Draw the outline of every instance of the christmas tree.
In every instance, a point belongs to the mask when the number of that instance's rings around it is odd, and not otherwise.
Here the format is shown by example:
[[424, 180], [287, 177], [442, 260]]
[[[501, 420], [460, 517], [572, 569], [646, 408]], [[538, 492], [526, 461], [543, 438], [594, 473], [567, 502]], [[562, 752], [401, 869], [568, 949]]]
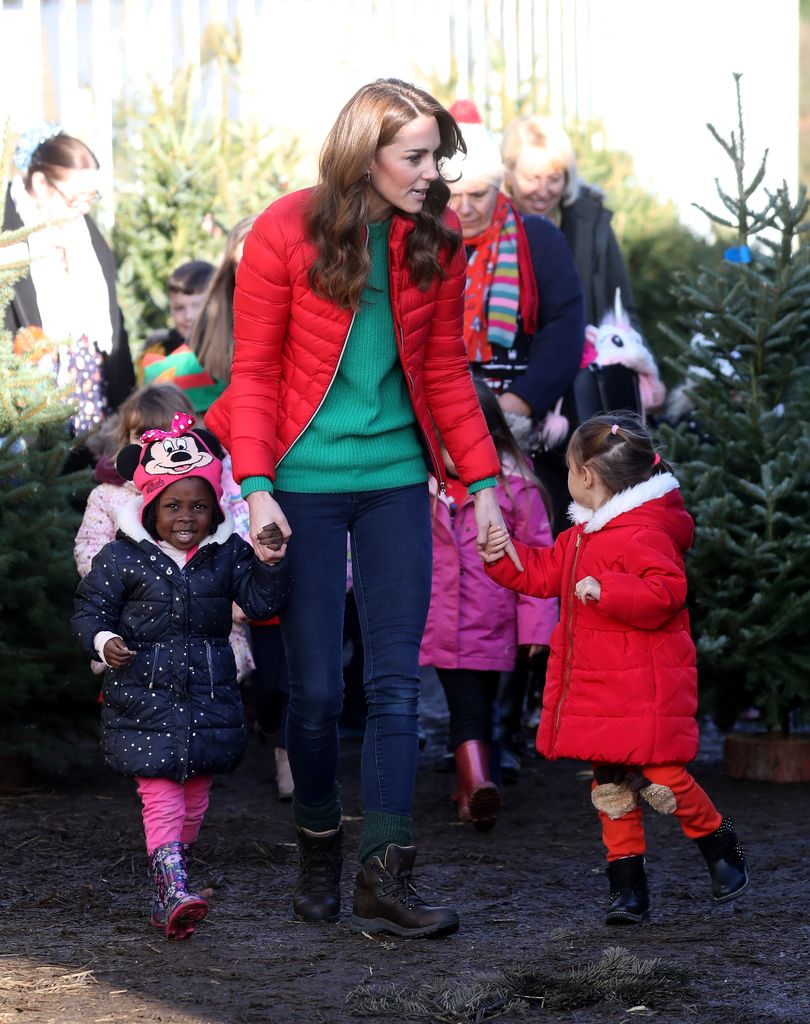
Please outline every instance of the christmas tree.
[[738, 125], [727, 141], [710, 124], [708, 128], [733, 164], [736, 189], [727, 192], [716, 183], [724, 214], [707, 213], [716, 224], [733, 230], [736, 236], [722, 263], [681, 282], [679, 293], [681, 332], [670, 332], [679, 347], [678, 363], [694, 410], [685, 422], [660, 430], [671, 457], [679, 464], [684, 497], [696, 520], [696, 540], [688, 562], [693, 626], [704, 692], [708, 683], [719, 720], [730, 725], [740, 708], [754, 702], [768, 730], [788, 731], [792, 712], [810, 707], [810, 363], [810, 246], [801, 240], [809, 205], [803, 187], [794, 202], [785, 183], [754, 205], [766, 172], [767, 151], [751, 180], [746, 182], [745, 143], [739, 76], [736, 74]]
[[[79, 749], [75, 742], [77, 722], [93, 713], [93, 684], [86, 660], [78, 654], [68, 626], [78, 578], [72, 556], [73, 540], [81, 518], [77, 510], [89, 487], [89, 474], [64, 474], [64, 467], [73, 443], [67, 430], [72, 410], [36, 364], [36, 340], [29, 339], [25, 355], [16, 355], [12, 335], [2, 328], [4, 313], [13, 296], [13, 284], [28, 272], [27, 260], [15, 258], [12, 246], [18, 246], [31, 232], [24, 229], [14, 232], [0, 232], [0, 613], [0, 756], [26, 752], [46, 770], [75, 761]], [[7, 189], [1, 181], [0, 196]]]
[[[134, 353], [139, 350], [148, 332], [168, 325], [167, 279], [173, 270], [185, 261], [199, 259], [217, 263], [222, 255], [226, 233], [242, 218], [259, 213], [288, 187], [289, 170], [296, 160], [296, 143], [273, 132], [261, 132], [253, 122], [235, 122], [229, 115], [227, 81], [222, 86], [222, 108], [218, 117], [202, 117], [196, 109], [189, 71], [177, 75], [170, 100], [156, 87], [152, 88], [147, 111], [128, 111], [123, 119], [116, 149], [117, 204], [113, 239], [118, 261], [117, 283]], [[231, 59], [238, 64], [238, 52]]]

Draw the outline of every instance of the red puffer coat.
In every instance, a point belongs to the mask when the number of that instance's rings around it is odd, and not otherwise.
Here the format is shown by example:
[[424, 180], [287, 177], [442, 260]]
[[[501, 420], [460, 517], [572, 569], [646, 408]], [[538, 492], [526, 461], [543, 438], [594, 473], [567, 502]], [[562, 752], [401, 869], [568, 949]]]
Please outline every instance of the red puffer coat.
[[[591, 761], [646, 766], [688, 763], [696, 754], [698, 739], [695, 652], [684, 605], [687, 589], [683, 557], [693, 538], [693, 521], [685, 509], [674, 476], [665, 472], [614, 496], [595, 512], [573, 505], [577, 525], [558, 536], [553, 549], [531, 548], [515, 543], [525, 569], [521, 574], [506, 556], [486, 569], [493, 579], [516, 591], [542, 597], [561, 595], [561, 618], [553, 636], [536, 749], [548, 758], [569, 757]], [[583, 605], [574, 596], [575, 583], [589, 574], [601, 583], [601, 600]]]
[[[235, 480], [260, 474], [274, 479], [276, 466], [310, 423], [325, 397], [338, 368], [353, 321], [352, 313], [313, 293], [307, 275], [317, 253], [306, 233], [305, 216], [311, 190], [302, 190], [278, 199], [258, 218], [247, 240], [237, 274], [234, 313], [236, 342], [230, 385], [204, 418], [207, 425], [231, 453]], [[446, 259], [446, 276], [422, 291], [413, 282], [406, 266], [406, 242], [414, 221], [403, 215], [393, 215], [389, 238], [390, 297], [400, 360], [408, 385], [409, 395], [429, 453], [432, 472], [442, 480], [442, 467], [434, 431], [438, 429], [465, 485], [498, 474], [499, 462], [472, 384], [462, 338], [466, 259], [463, 245]], [[458, 229], [456, 216], [448, 211], [446, 221]]]

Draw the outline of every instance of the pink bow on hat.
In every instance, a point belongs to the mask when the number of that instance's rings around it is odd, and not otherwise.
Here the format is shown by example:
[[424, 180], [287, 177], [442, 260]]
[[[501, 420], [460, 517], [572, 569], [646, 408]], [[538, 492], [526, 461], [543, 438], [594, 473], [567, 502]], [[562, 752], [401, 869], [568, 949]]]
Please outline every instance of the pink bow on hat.
[[179, 412], [175, 412], [172, 421], [171, 430], [165, 431], [158, 429], [150, 429], [143, 433], [140, 438], [140, 443], [144, 444], [148, 444], [154, 441], [159, 441], [171, 437], [178, 437], [189, 432], [195, 423], [195, 418], [190, 414]]

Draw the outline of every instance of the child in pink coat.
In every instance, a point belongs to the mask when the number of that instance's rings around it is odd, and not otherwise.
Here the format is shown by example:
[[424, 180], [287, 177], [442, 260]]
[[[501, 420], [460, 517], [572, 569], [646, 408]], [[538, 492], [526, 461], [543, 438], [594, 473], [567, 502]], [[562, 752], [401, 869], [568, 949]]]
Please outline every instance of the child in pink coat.
[[[489, 760], [498, 683], [501, 672], [514, 670], [519, 645], [526, 645], [533, 652], [548, 643], [557, 620], [558, 601], [526, 597], [501, 588], [486, 576], [477, 548], [473, 501], [455, 475], [455, 468], [444, 447], [443, 455], [448, 475], [447, 494], [434, 494], [433, 529], [433, 576], [430, 606], [420, 654], [420, 665], [435, 667], [445, 693], [450, 714], [449, 733], [456, 764], [458, 814], [461, 821], [471, 821], [479, 831], [493, 827], [500, 802], [499, 790], [490, 777]], [[533, 546], [551, 546], [552, 539], [548, 516], [541, 491], [508, 427], [496, 395], [481, 381], [475, 385], [502, 467], [496, 494], [510, 535]]]

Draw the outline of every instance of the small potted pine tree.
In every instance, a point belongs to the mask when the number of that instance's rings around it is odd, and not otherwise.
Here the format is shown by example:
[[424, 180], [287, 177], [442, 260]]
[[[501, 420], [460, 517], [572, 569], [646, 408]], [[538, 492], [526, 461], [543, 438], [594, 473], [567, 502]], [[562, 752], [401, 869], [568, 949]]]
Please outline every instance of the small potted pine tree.
[[727, 141], [709, 124], [709, 130], [733, 164], [736, 188], [728, 193], [716, 182], [725, 216], [704, 211], [712, 221], [737, 235], [722, 263], [679, 282], [679, 330], [668, 332], [680, 350], [674, 361], [685, 378], [692, 413], [676, 425], [659, 428], [671, 456], [679, 464], [685, 498], [696, 519], [696, 539], [688, 562], [693, 626], [701, 675], [714, 699], [737, 710], [752, 702], [759, 710], [761, 729], [754, 733], [730, 732], [725, 739], [725, 769], [731, 776], [789, 781], [810, 780], [810, 738], [789, 733], [810, 707], [810, 246], [801, 240], [809, 205], [804, 187], [793, 202], [784, 183], [754, 206], [766, 169], [767, 151], [750, 181], [746, 182], [745, 145], [739, 75], [735, 75], [739, 124]]

